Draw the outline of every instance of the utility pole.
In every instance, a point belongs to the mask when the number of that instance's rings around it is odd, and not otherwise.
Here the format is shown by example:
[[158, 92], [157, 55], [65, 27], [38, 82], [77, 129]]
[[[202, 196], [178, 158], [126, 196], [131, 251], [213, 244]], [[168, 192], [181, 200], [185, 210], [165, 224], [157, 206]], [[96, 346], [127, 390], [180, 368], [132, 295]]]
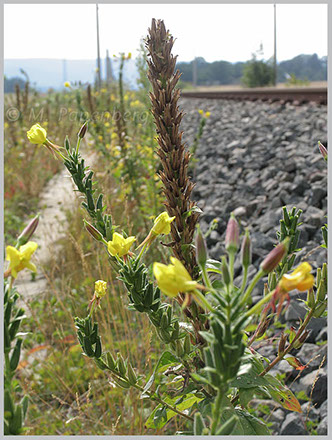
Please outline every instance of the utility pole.
[[193, 61], [193, 86], [196, 87], [197, 85], [197, 58], [195, 57]]
[[277, 83], [277, 61], [276, 54], [277, 50], [276, 41], [276, 4], [274, 4], [274, 49], [273, 68], [273, 83], [275, 87]]
[[112, 82], [113, 78], [113, 76], [111, 62], [109, 55], [109, 51], [107, 49], [106, 51], [106, 81], [108, 85]]
[[67, 80], [67, 63], [66, 59], [63, 59], [63, 85]]
[[100, 55], [99, 36], [99, 25], [98, 8], [98, 4], [96, 4], [96, 21], [97, 39], [97, 76], [96, 74], [97, 80], [97, 88], [100, 89], [101, 85], [101, 66]]

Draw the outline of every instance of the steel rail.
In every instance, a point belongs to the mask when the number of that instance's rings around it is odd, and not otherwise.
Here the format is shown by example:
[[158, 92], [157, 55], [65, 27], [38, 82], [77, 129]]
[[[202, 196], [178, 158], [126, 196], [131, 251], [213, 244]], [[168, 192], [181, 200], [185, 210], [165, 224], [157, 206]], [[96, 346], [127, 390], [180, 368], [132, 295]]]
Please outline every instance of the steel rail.
[[280, 89], [276, 88], [264, 88], [242, 89], [218, 91], [214, 90], [183, 90], [181, 96], [185, 98], [219, 99], [244, 100], [255, 101], [280, 102], [284, 103], [291, 102], [295, 104], [300, 105], [310, 102], [314, 102], [321, 105], [327, 105], [327, 87], [311, 88], [310, 87], [306, 88], [284, 88]]

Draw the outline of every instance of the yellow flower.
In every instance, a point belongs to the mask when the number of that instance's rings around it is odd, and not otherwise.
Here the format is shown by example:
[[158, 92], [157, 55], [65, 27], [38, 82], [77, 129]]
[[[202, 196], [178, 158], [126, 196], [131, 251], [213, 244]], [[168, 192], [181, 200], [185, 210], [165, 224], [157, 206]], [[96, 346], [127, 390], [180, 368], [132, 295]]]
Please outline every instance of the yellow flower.
[[130, 51], [127, 56], [128, 61], [130, 58], [131, 60], [132, 55]]
[[99, 280], [95, 282], [95, 291], [94, 293], [95, 297], [99, 299], [106, 295], [107, 291], [107, 282], [106, 282], [102, 280]]
[[39, 123], [33, 125], [29, 131], [27, 131], [27, 136], [29, 141], [33, 144], [42, 144], [46, 142], [46, 138], [47, 134], [45, 129], [41, 127]]
[[111, 115], [107, 110], [104, 114], [105, 118], [108, 119], [112, 116]]
[[11, 274], [13, 278], [16, 278], [18, 273], [25, 268], [27, 268], [33, 272], [36, 272], [36, 266], [32, 263], [30, 261], [32, 255], [36, 250], [38, 246], [35, 242], [30, 241], [24, 245], [20, 246], [19, 250], [12, 246], [7, 246], [6, 251], [7, 255], [6, 260], [10, 262], [9, 269]]
[[206, 112], [205, 115], [206, 118], [209, 118], [211, 114], [210, 112]]
[[284, 291], [288, 292], [292, 290], [296, 289], [303, 292], [308, 290], [312, 288], [314, 284], [314, 276], [310, 273], [312, 269], [311, 264], [304, 262], [299, 265], [291, 274], [287, 274], [283, 275], [281, 280], [279, 283], [279, 287]]
[[66, 81], [64, 84], [64, 87], [68, 88], [72, 87], [71, 86], [70, 82]]
[[201, 116], [202, 115], [204, 114], [204, 111], [201, 109], [199, 109], [198, 112]]
[[133, 243], [136, 239], [136, 237], [132, 236], [125, 238], [120, 234], [116, 232], [114, 232], [112, 241], [108, 241], [108, 249], [109, 253], [113, 256], [118, 256], [120, 257], [125, 255], [128, 254], [130, 248]]
[[162, 213], [154, 220], [154, 225], [152, 228], [151, 232], [156, 235], [165, 234], [165, 235], [170, 233], [171, 229], [170, 225], [175, 218], [175, 216], [171, 217], [170, 217], [166, 211]]
[[159, 287], [162, 292], [167, 295], [171, 297], [175, 297], [181, 292], [187, 292], [192, 291], [196, 289], [198, 285], [196, 281], [193, 281], [188, 272], [182, 263], [178, 259], [171, 257], [170, 259], [172, 264], [166, 265], [159, 263], [155, 262], [153, 266], [153, 272], [156, 279]]

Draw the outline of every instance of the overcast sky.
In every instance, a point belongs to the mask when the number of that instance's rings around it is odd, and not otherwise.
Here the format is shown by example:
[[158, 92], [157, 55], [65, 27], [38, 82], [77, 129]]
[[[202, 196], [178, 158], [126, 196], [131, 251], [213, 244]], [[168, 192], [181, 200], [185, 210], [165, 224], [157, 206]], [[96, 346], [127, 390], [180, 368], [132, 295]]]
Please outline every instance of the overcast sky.
[[[103, 58], [108, 48], [111, 54], [122, 52], [131, 52], [135, 55], [141, 37], [145, 37], [152, 17], [164, 19], [166, 26], [176, 39], [174, 53], [178, 54], [181, 61], [190, 61], [196, 56], [203, 56], [207, 61], [226, 60], [231, 62], [248, 60], [262, 42], [265, 59], [273, 55], [273, 5], [249, 5], [219, 4], [166, 5], [102, 4], [99, 7], [101, 55]], [[96, 54], [95, 4], [40, 5], [6, 4], [5, 9], [5, 24], [4, 28], [5, 44], [5, 58], [47, 58], [70, 59], [94, 59]], [[301, 53], [308, 54], [316, 53], [320, 56], [327, 55], [327, 5], [321, 4], [277, 5], [277, 55], [278, 61], [289, 59]]]

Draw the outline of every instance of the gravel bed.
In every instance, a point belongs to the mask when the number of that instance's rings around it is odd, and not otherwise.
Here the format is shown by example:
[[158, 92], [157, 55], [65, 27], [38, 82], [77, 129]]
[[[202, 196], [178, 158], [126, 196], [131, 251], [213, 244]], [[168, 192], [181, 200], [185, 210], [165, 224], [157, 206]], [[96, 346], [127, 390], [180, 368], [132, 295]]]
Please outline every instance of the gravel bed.
[[[224, 100], [183, 99], [179, 103], [185, 114], [182, 124], [184, 139], [191, 146], [200, 120], [198, 110], [211, 111], [196, 153], [197, 161], [193, 178], [196, 184], [193, 196], [204, 213], [200, 221], [203, 232], [207, 230], [212, 220], [217, 219], [219, 224], [207, 240], [210, 258], [220, 258], [224, 253], [224, 239], [227, 222], [231, 212], [235, 213], [243, 231], [248, 226], [251, 234], [253, 246], [253, 266], [250, 275], [277, 242], [276, 233], [282, 213], [282, 206], [301, 208], [303, 212], [300, 243], [301, 251], [298, 255], [295, 265], [304, 257], [316, 270], [327, 258], [327, 253], [322, 244], [321, 226], [326, 222], [327, 208], [327, 167], [317, 147], [318, 140], [327, 146], [327, 107], [311, 104], [300, 106]], [[308, 419], [318, 435], [327, 435], [327, 367], [325, 359], [327, 346], [323, 345], [327, 338], [327, 318], [317, 318], [310, 322], [311, 333], [300, 351], [294, 352], [303, 364], [311, 363], [300, 375], [285, 361], [281, 362], [276, 372], [285, 374], [287, 384], [295, 394], [301, 390], [311, 397], [311, 403], [302, 400], [303, 414], [289, 412], [280, 407], [275, 408], [270, 418], [274, 434], [285, 435], [308, 435]], [[297, 327], [305, 312], [302, 301], [306, 295], [292, 292], [290, 304], [282, 319], [288, 329], [291, 325]], [[270, 343], [258, 350], [271, 360], [276, 356], [277, 347]], [[262, 294], [263, 280], [253, 292], [254, 303]], [[241, 268], [239, 262], [235, 267], [235, 282], [240, 280]]]

